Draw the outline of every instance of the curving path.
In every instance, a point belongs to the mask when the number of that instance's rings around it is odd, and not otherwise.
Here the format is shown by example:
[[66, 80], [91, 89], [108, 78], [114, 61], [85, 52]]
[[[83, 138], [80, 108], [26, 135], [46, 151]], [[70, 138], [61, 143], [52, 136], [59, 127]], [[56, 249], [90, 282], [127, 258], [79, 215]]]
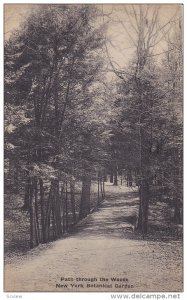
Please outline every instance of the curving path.
[[25, 255], [15, 259], [5, 266], [5, 291], [54, 291], [58, 292], [67, 291], [121, 291], [130, 292], [135, 291], [139, 292], [144, 291], [182, 291], [182, 246], [181, 241], [171, 241], [165, 242], [161, 241], [141, 240], [140, 235], [133, 233], [133, 228], [134, 216], [137, 210], [138, 200], [136, 193], [130, 189], [125, 187], [121, 188], [108, 185], [106, 199], [102, 204], [100, 208], [78, 224], [76, 230], [68, 237], [46, 245], [42, 245], [37, 248], [30, 251]]

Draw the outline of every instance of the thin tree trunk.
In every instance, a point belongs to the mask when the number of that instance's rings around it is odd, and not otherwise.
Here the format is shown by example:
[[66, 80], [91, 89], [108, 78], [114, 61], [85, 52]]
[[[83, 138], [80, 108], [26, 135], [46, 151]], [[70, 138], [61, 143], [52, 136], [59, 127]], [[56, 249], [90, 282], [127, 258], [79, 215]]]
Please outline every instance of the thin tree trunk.
[[103, 189], [102, 182], [102, 178], [100, 178], [100, 185], [101, 197], [103, 201]]
[[97, 187], [97, 192], [98, 198], [97, 201], [98, 199], [97, 204], [99, 207], [100, 201], [100, 179], [98, 174]]
[[113, 183], [113, 173], [111, 173], [110, 176], [110, 183]]
[[105, 199], [105, 181], [103, 179], [103, 196]]
[[38, 246], [40, 241], [39, 238], [39, 233], [37, 223], [37, 218], [35, 208], [34, 209], [34, 215], [33, 213], [34, 217], [34, 223], [35, 237], [35, 245]]
[[141, 230], [143, 238], [147, 234], [148, 228], [148, 218], [149, 200], [149, 184], [147, 180], [143, 179], [141, 182], [139, 190], [140, 198], [139, 215], [138, 221], [138, 225], [137, 229]]
[[47, 206], [46, 215], [45, 227], [46, 237], [46, 241], [49, 241], [50, 233], [50, 220], [52, 205], [52, 199], [51, 201], [52, 195], [52, 183], [50, 189], [49, 194]]
[[63, 197], [63, 189], [61, 192], [62, 201], [62, 205], [63, 211], [62, 210], [63, 216], [63, 233], [67, 232], [66, 231], [66, 228], [65, 217], [66, 219], [65, 214], [65, 197]]
[[38, 180], [37, 178], [33, 178], [34, 192], [35, 200], [34, 198], [35, 204], [35, 226], [36, 240], [36, 244], [39, 245], [40, 241], [40, 237], [39, 222], [38, 206]]
[[46, 242], [45, 227], [45, 221], [44, 206], [44, 191], [43, 182], [42, 178], [39, 178], [40, 194], [40, 198], [41, 214], [41, 220], [42, 236], [42, 242], [46, 243], [44, 242]]
[[66, 222], [66, 231], [68, 232], [69, 227], [68, 212], [68, 196], [67, 185], [67, 181], [66, 183], [66, 187], [65, 202], [65, 208]]
[[28, 188], [29, 202], [30, 218], [30, 247], [31, 249], [34, 248], [35, 244], [34, 243], [34, 211], [33, 194], [33, 189], [31, 181], [31, 180], [30, 178], [30, 183]]
[[59, 188], [59, 182], [57, 179], [56, 184], [56, 210], [55, 208], [56, 221], [57, 233], [57, 237], [60, 237], [62, 234], [61, 216], [61, 205], [60, 201]]
[[105, 170], [104, 175], [104, 182], [107, 182], [107, 174]]
[[142, 198], [141, 193], [140, 186], [138, 187], [139, 193], [139, 206], [138, 219], [137, 228], [135, 229], [141, 230], [142, 228]]
[[144, 240], [144, 236], [147, 234], [148, 228], [148, 218], [149, 202], [150, 194], [149, 187], [149, 183], [151, 176], [149, 169], [150, 165], [149, 149], [147, 146], [147, 137], [145, 132], [142, 126], [143, 122], [142, 118], [140, 116], [139, 123], [140, 121], [139, 134], [139, 139], [140, 139], [139, 143], [140, 167], [140, 184], [139, 188], [140, 200], [139, 212], [138, 229], [141, 230], [143, 238]]
[[132, 186], [132, 171], [130, 170], [128, 170], [127, 177], [127, 186], [133, 187]]
[[70, 185], [71, 199], [70, 197], [71, 202], [71, 206], [73, 219], [73, 224], [77, 223], [76, 222], [76, 218], [75, 203], [75, 181], [73, 180], [71, 180]]
[[118, 179], [117, 172], [117, 168], [115, 168], [114, 177], [114, 185], [117, 186], [118, 184]]
[[52, 203], [52, 224], [53, 240], [57, 239], [56, 238], [56, 217], [55, 213], [56, 205], [56, 188], [55, 183], [56, 182], [52, 181], [53, 191], [51, 199]]
[[174, 165], [173, 172], [173, 184], [174, 188], [173, 191], [174, 209], [174, 222], [178, 224], [182, 224], [182, 218], [180, 210], [180, 179], [182, 182], [182, 176], [179, 174], [183, 172], [180, 172], [180, 168], [179, 155], [178, 151], [175, 149], [173, 149], [172, 156]]
[[24, 210], [29, 210], [29, 200], [30, 194], [29, 196], [30, 190], [30, 180], [31, 180], [29, 176], [28, 177], [25, 184], [25, 193], [24, 200], [24, 204], [22, 208]]
[[182, 224], [182, 221], [180, 209], [180, 201], [178, 197], [177, 196], [176, 194], [174, 201], [174, 222], [178, 224]]
[[88, 174], [87, 174], [83, 176], [82, 181], [82, 189], [81, 202], [80, 207], [79, 218], [81, 219], [87, 216], [90, 212], [90, 198], [91, 180], [91, 176]]

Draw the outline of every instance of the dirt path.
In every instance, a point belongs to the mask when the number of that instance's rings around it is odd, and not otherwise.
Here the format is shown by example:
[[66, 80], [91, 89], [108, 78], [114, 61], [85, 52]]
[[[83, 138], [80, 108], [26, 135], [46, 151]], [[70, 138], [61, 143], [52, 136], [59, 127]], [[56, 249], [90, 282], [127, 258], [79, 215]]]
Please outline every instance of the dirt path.
[[136, 194], [126, 187], [122, 189], [107, 186], [107, 198], [102, 204], [99, 210], [88, 216], [84, 221], [80, 223], [75, 232], [70, 236], [47, 245], [42, 245], [36, 249], [29, 251], [26, 255], [14, 260], [5, 265], [5, 291], [55, 291], [59, 292], [66, 291], [131, 291], [182, 291], [182, 245], [181, 241], [170, 241], [166, 242], [160, 241], [141, 240], [139, 236], [133, 232], [132, 217], [137, 208], [137, 201]]

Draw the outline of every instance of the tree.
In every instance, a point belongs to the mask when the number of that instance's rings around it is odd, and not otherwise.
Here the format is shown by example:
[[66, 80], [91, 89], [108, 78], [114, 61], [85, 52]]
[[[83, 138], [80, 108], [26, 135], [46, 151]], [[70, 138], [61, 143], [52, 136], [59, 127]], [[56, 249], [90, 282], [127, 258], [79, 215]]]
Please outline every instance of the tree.
[[[34, 157], [35, 162], [43, 162], [48, 160], [51, 155], [53, 156], [57, 155], [63, 145], [63, 123], [69, 115], [68, 110], [75, 114], [78, 103], [82, 101], [87, 102], [92, 83], [96, 80], [101, 66], [101, 59], [95, 60], [98, 55], [97, 51], [102, 45], [102, 29], [95, 26], [94, 21], [97, 16], [97, 11], [94, 6], [71, 6], [71, 10], [68, 5], [47, 5], [39, 7], [31, 13], [23, 25], [21, 30], [14, 33], [5, 46], [5, 101], [14, 105], [19, 105], [23, 107], [26, 117], [31, 117], [32, 123], [32, 127], [27, 128], [30, 132], [34, 145], [27, 144], [23, 147], [28, 147]], [[72, 107], [75, 107], [74, 112], [72, 112]], [[52, 141], [53, 146], [49, 145]]]
[[[99, 98], [100, 104], [104, 102], [102, 98], [104, 94], [103, 83], [104, 78], [101, 74], [103, 63], [102, 46], [104, 41], [103, 36], [104, 27], [97, 24], [98, 11], [95, 6], [79, 5], [47, 5], [39, 6], [28, 17], [19, 30], [12, 35], [5, 45], [5, 99], [7, 108], [11, 107], [12, 111], [23, 112], [25, 121], [24, 127], [19, 121], [8, 137], [20, 151], [16, 154], [18, 159], [23, 161], [22, 168], [26, 173], [27, 179], [24, 208], [29, 209], [32, 198], [30, 194], [33, 177], [37, 177], [40, 184], [41, 202], [43, 197], [43, 178], [51, 181], [45, 224], [41, 224], [44, 228], [44, 239], [49, 238], [50, 216], [52, 212], [53, 230], [54, 237], [59, 236], [58, 226], [59, 218], [54, 211], [59, 210], [54, 207], [59, 201], [59, 184], [55, 179], [64, 181], [66, 196], [64, 200], [64, 221], [66, 218], [66, 231], [68, 228], [67, 185], [70, 180], [71, 192], [71, 206], [74, 223], [76, 222], [74, 191], [74, 179], [82, 180], [82, 199], [80, 207], [80, 218], [86, 216], [90, 210], [89, 200], [90, 194], [91, 177], [95, 170], [95, 165], [101, 164], [103, 143], [99, 141], [103, 132], [101, 118], [97, 121], [97, 116], [103, 112], [95, 103]], [[54, 193], [54, 204], [52, 200], [51, 193]]]
[[168, 50], [162, 62], [164, 67], [161, 78], [164, 84], [164, 88], [167, 95], [168, 107], [170, 104], [170, 126], [168, 130], [167, 140], [168, 140], [167, 148], [165, 157], [165, 161], [167, 162], [169, 172], [170, 172], [170, 176], [168, 176], [168, 172], [166, 169], [164, 174], [167, 174], [167, 184], [169, 188], [172, 205], [174, 208], [174, 219], [176, 223], [182, 223], [182, 215], [181, 211], [182, 205], [182, 183], [183, 179], [182, 168], [183, 137], [182, 128], [183, 115], [182, 111], [183, 107], [183, 61], [182, 63], [183, 55], [182, 39], [181, 22], [181, 18], [175, 22], [175, 25], [172, 31], [167, 38], [167, 44]]
[[[115, 64], [110, 60], [111, 67], [121, 81], [118, 85], [118, 95], [116, 99], [114, 108], [119, 116], [113, 131], [114, 140], [123, 140], [120, 147], [114, 143], [113, 144], [120, 154], [120, 158], [123, 157], [127, 170], [133, 170], [136, 174], [140, 201], [139, 210], [138, 227], [142, 232], [143, 236], [147, 233], [149, 201], [153, 196], [152, 191], [153, 179], [156, 175], [159, 179], [162, 186], [165, 180], [163, 174], [169, 166], [163, 162], [166, 152], [165, 148], [170, 147], [166, 134], [168, 127], [173, 128], [174, 134], [172, 138], [175, 148], [177, 142], [174, 137], [180, 130], [175, 120], [170, 117], [174, 111], [171, 104], [171, 98], [168, 98], [168, 92], [165, 88], [164, 80], [161, 84], [160, 77], [162, 73], [162, 81], [164, 72], [163, 68], [159, 67], [156, 60], [157, 56], [155, 52], [156, 46], [164, 39], [168, 32], [172, 32], [172, 25], [175, 15], [165, 24], [161, 24], [159, 18], [159, 6], [140, 5], [124, 7], [129, 25], [128, 30], [125, 21], [120, 21], [134, 48], [134, 57], [131, 63], [128, 67], [121, 70], [116, 70]], [[162, 54], [168, 53], [167, 49]], [[171, 83], [175, 86], [177, 83]]]

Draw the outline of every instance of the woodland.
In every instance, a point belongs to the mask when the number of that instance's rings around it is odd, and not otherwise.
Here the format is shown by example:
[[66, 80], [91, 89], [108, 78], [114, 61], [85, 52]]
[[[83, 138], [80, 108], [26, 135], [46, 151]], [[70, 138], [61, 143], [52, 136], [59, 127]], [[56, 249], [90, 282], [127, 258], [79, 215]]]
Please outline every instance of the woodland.
[[[5, 230], [5, 250], [14, 246], [30, 248], [62, 238], [73, 231], [77, 224], [100, 206], [107, 196], [106, 189], [107, 182], [114, 186], [127, 186], [136, 190], [138, 197], [138, 210], [136, 215], [135, 230], [143, 240], [149, 232], [150, 203], [166, 203], [166, 211], [169, 215], [171, 224], [176, 224], [177, 228], [182, 228], [183, 218], [183, 92], [183, 29], [181, 9], [180, 5], [176, 5], [176, 10], [167, 17], [162, 16], [162, 5], [122, 5], [122, 8], [114, 5], [108, 8], [103, 5], [34, 5], [19, 25], [4, 42], [4, 120], [5, 124], [4, 145], [5, 222], [10, 219], [13, 224]], [[120, 37], [120, 43], [124, 60], [119, 63], [114, 54], [116, 48], [111, 33], [114, 28], [124, 33], [125, 38]], [[13, 227], [19, 228], [19, 235], [10, 241]], [[126, 52], [121, 47], [130, 48], [131, 54], [125, 58]]]

